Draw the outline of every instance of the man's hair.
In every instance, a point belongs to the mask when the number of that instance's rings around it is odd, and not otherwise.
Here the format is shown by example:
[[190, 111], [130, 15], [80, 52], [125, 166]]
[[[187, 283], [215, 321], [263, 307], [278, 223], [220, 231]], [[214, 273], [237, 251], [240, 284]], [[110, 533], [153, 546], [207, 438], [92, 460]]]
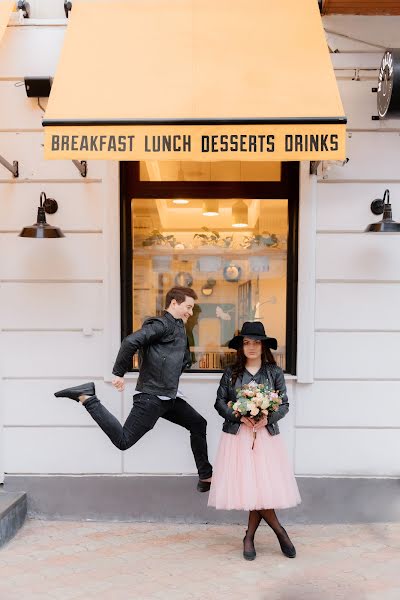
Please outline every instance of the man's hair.
[[188, 287], [179, 286], [171, 288], [167, 293], [166, 296], [166, 309], [170, 306], [172, 300], [175, 299], [179, 305], [184, 301], [187, 296], [197, 300], [197, 295], [194, 290]]

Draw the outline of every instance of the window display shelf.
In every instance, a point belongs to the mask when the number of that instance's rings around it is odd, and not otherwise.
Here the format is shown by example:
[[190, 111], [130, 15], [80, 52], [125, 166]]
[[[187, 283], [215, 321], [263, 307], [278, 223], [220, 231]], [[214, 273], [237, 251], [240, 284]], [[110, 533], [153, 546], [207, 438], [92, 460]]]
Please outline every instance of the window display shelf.
[[280, 248], [271, 248], [265, 247], [253, 249], [237, 248], [210, 247], [186, 248], [177, 248], [157, 246], [151, 247], [142, 247], [133, 249], [134, 256], [150, 257], [162, 255], [171, 256], [184, 259], [186, 258], [213, 255], [244, 259], [249, 256], [264, 256], [266, 255], [277, 258], [286, 258], [287, 253], [286, 249]]

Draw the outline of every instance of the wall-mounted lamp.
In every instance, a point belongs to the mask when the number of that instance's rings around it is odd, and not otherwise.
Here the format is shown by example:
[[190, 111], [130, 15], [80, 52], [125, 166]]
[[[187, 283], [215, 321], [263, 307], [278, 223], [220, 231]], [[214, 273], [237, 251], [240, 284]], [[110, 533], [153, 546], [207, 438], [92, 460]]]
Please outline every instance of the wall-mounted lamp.
[[248, 227], [248, 208], [246, 204], [243, 200], [239, 200], [233, 204], [232, 209], [232, 227], [241, 228]]
[[17, 10], [22, 12], [22, 17], [25, 18], [30, 18], [30, 4], [24, 0], [19, 0], [17, 3]]
[[202, 212], [203, 216], [218, 216], [219, 214], [219, 205], [218, 200], [214, 199], [207, 199], [203, 201], [203, 207]]
[[400, 233], [400, 224], [392, 219], [392, 211], [390, 201], [390, 194], [387, 188], [384, 193], [383, 199], [376, 199], [371, 204], [371, 211], [376, 215], [383, 214], [382, 220], [376, 223], [372, 223], [366, 227], [365, 232], [382, 233]]
[[66, 18], [69, 18], [69, 13], [72, 9], [72, 2], [70, 1], [65, 0], [64, 3], [64, 9]]
[[46, 195], [43, 191], [40, 196], [40, 206], [38, 207], [37, 222], [33, 225], [24, 227], [19, 235], [20, 237], [33, 238], [37, 238], [41, 239], [46, 238], [60, 238], [65, 237], [60, 229], [51, 225], [47, 224], [45, 214], [53, 214], [59, 209], [56, 200], [46, 197]]

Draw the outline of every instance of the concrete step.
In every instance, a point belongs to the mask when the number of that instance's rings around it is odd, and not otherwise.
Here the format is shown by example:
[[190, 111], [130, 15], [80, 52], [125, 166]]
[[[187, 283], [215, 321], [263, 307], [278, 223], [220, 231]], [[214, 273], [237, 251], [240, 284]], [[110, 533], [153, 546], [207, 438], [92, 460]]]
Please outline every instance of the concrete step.
[[[219, 511], [207, 507], [208, 493], [196, 492], [197, 477], [189, 476], [74, 476], [58, 475], [44, 476], [6, 475], [4, 490], [11, 492], [25, 489], [28, 496], [28, 514], [30, 518], [71, 520], [180, 522], [185, 523], [245, 523], [248, 514], [240, 511]], [[381, 522], [400, 522], [400, 479], [338, 478], [313, 478], [299, 477], [298, 481], [302, 502], [300, 506], [280, 512], [285, 523], [360, 523]]]
[[0, 491], [0, 547], [13, 537], [22, 526], [25, 520], [27, 513], [27, 500], [26, 493], [16, 492], [8, 492]]

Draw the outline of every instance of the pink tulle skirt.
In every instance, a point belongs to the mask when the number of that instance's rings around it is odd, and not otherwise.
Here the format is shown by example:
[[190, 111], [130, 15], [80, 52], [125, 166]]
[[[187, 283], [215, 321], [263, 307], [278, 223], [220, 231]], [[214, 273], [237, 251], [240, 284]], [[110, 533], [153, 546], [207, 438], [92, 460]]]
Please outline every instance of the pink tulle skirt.
[[295, 506], [301, 502], [299, 491], [281, 434], [271, 436], [265, 427], [258, 431], [252, 450], [253, 434], [251, 429], [242, 425], [236, 435], [222, 432], [213, 473], [208, 505], [219, 509], [232, 510], [230, 509], [251, 510], [272, 508], [281, 509]]

